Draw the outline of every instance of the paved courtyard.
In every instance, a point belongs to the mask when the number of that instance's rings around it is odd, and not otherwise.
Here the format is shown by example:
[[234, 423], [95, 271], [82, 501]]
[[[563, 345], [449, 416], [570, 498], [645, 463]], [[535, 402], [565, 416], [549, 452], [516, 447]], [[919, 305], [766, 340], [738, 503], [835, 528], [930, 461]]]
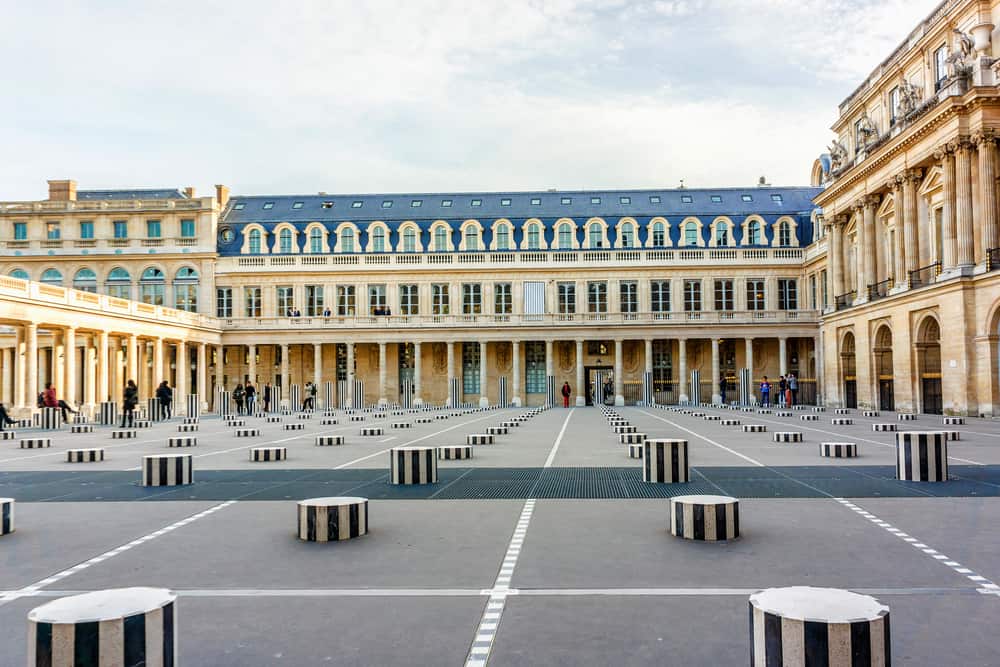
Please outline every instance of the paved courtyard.
[[[650, 437], [687, 438], [692, 474], [687, 485], [644, 484], [639, 460], [630, 458], [598, 408], [545, 410], [489, 445], [476, 446], [471, 460], [441, 461], [439, 484], [404, 488], [388, 485], [389, 448], [396, 446], [465, 444], [465, 438], [524, 410], [472, 411], [399, 430], [393, 422], [414, 422], [414, 414], [355, 422], [339, 411], [336, 426], [290, 414], [277, 424], [246, 418], [262, 435], [243, 439], [214, 415], [202, 419], [197, 433], [177, 434], [178, 419], [140, 430], [134, 440], [111, 440], [109, 426], [88, 434], [25, 430], [0, 445], [0, 495], [17, 498], [16, 533], [0, 538], [0, 626], [8, 639], [0, 644], [0, 666], [25, 664], [26, 612], [48, 600], [76, 592], [127, 586], [165, 586], [179, 593], [180, 662], [187, 665], [464, 665], [611, 665], [737, 665], [749, 663], [747, 599], [760, 588], [794, 585], [831, 586], [872, 594], [891, 607], [893, 661], [911, 665], [997, 665], [1000, 653], [995, 634], [1000, 618], [1000, 424], [967, 418], [964, 425], [944, 427], [941, 417], [922, 415], [912, 422], [898, 422], [899, 430], [957, 430], [960, 438], [949, 442], [950, 482], [934, 484], [896, 481], [893, 432], [873, 432], [872, 423], [897, 423], [893, 412], [869, 419], [852, 410], [853, 425], [833, 426], [830, 412], [794, 411], [791, 417], [704, 408], [698, 411], [768, 427], [759, 434], [663, 408], [626, 408], [617, 412]], [[739, 496], [742, 538], [728, 543], [692, 542], [669, 535], [669, 497], [693, 492]], [[370, 497], [370, 534], [348, 542], [319, 544], [296, 540], [296, 500], [337, 494]], [[141, 455], [168, 452], [194, 455], [194, 485], [147, 489], [138, 485]], [[858, 459], [820, 458], [819, 442], [857, 442]], [[286, 462], [251, 463], [248, 449], [266, 444], [288, 447]], [[66, 463], [69, 447], [104, 447], [105, 462]], [[51, 437], [50, 449], [18, 449], [19, 437]], [[197, 436], [194, 449], [166, 449], [168, 436]], [[800, 431], [803, 443], [774, 443], [774, 431]], [[315, 447], [316, 435], [345, 435], [343, 446]], [[384, 425], [382, 436], [360, 436], [361, 426]], [[304, 431], [285, 431], [283, 423], [303, 423]]]

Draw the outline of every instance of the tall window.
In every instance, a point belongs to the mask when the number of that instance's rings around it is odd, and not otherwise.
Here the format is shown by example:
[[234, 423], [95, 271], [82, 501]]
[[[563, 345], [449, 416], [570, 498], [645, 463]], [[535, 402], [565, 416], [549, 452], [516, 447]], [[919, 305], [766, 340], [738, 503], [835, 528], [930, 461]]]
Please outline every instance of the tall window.
[[387, 303], [386, 286], [383, 284], [373, 284], [368, 286], [369, 304], [369, 314], [387, 314]]
[[306, 315], [311, 317], [314, 316], [321, 316], [325, 308], [324, 289], [323, 285], [305, 285], [305, 297]]
[[407, 228], [403, 234], [403, 252], [416, 252], [416, 232], [411, 228]]
[[341, 247], [341, 251], [345, 253], [351, 253], [355, 252], [355, 239], [354, 230], [347, 226], [340, 235]]
[[338, 285], [336, 289], [337, 291], [337, 314], [340, 316], [354, 316], [356, 313], [356, 290], [354, 285]]
[[600, 225], [593, 223], [588, 228], [588, 246], [591, 250], [603, 247], [603, 235]]
[[729, 232], [729, 223], [721, 222], [716, 225], [716, 246], [724, 247], [729, 245], [729, 241], [730, 237]]
[[666, 229], [664, 223], [660, 222], [656, 222], [653, 226], [652, 233], [652, 244], [654, 247], [661, 248], [666, 246]]
[[781, 310], [798, 310], [797, 287], [797, 279], [778, 279], [777, 283], [778, 289], [778, 308]]
[[635, 281], [620, 281], [619, 285], [620, 289], [620, 312], [624, 314], [633, 314], [638, 312], [638, 283]]
[[59, 222], [46, 222], [46, 240], [61, 240], [61, 228]]
[[943, 82], [947, 77], [947, 66], [948, 50], [946, 44], [934, 51], [935, 91], [939, 90]]
[[27, 222], [14, 222], [13, 225], [14, 236], [14, 240], [27, 240]]
[[821, 305], [824, 310], [828, 307], [828, 279], [826, 270], [822, 270], [820, 273], [820, 283]]
[[90, 240], [94, 238], [94, 228], [93, 221], [85, 220], [80, 222], [80, 239]]
[[258, 286], [251, 287], [244, 287], [244, 297], [245, 313], [247, 317], [262, 317], [262, 288]]
[[116, 239], [128, 239], [128, 225], [126, 220], [115, 220], [113, 223], [113, 237]]
[[501, 315], [508, 315], [512, 313], [512, 285], [508, 282], [503, 283], [494, 283], [494, 313]]
[[465, 230], [465, 249], [468, 251], [476, 251], [480, 250], [480, 239], [479, 230], [471, 225]]
[[252, 229], [249, 233], [249, 254], [261, 254], [261, 231], [258, 229]]
[[280, 317], [292, 316], [294, 313], [294, 292], [292, 286], [276, 286], [276, 315]]
[[568, 315], [576, 313], [576, 299], [575, 288], [576, 286], [574, 282], [561, 282], [557, 284], [558, 302], [558, 314]]
[[232, 287], [220, 287], [216, 289], [216, 317], [223, 318], [229, 318], [233, 317], [233, 292]]
[[593, 281], [588, 283], [588, 313], [601, 314], [608, 312], [608, 287], [606, 282], [602, 281]]
[[97, 292], [97, 277], [95, 272], [88, 268], [82, 268], [76, 272], [73, 281], [73, 288], [77, 290], [95, 293]]
[[693, 222], [689, 222], [684, 225], [684, 242], [685, 246], [698, 246], [698, 233], [697, 224]]
[[432, 284], [431, 288], [432, 296], [432, 315], [447, 315], [450, 313], [449, 292], [449, 284]]
[[855, 146], [856, 151], [861, 151], [865, 145], [865, 141], [864, 136], [862, 132], [862, 120], [860, 119], [854, 122]]
[[372, 235], [372, 241], [373, 251], [380, 253], [385, 252], [386, 243], [385, 242], [385, 230], [380, 225], [374, 228]]
[[538, 394], [545, 393], [546, 389], [546, 376], [545, 343], [542, 341], [530, 341], [525, 343], [525, 392], [531, 394]]
[[462, 350], [463, 390], [464, 394], [480, 394], [480, 344], [475, 343], [462, 343]]
[[510, 230], [506, 224], [500, 224], [496, 230], [496, 249], [505, 251], [510, 249]]
[[655, 280], [650, 282], [651, 294], [651, 309], [653, 313], [666, 313], [670, 311], [671, 307], [670, 280]]
[[787, 247], [791, 246], [791, 230], [790, 225], [786, 222], [781, 222], [778, 230], [779, 242], [779, 247]]
[[442, 225], [440, 225], [434, 229], [434, 250], [439, 252], [448, 250], [448, 230]]
[[314, 227], [310, 230], [309, 237], [309, 242], [310, 252], [315, 254], [323, 252], [323, 231], [318, 227]]
[[399, 313], [402, 315], [419, 315], [418, 285], [414, 284], [404, 284], [399, 286], [400, 309]]
[[760, 279], [748, 279], [746, 282], [746, 291], [747, 309], [751, 311], [761, 311], [765, 310], [765, 297], [764, 280]]
[[527, 235], [527, 246], [529, 250], [538, 250], [540, 247], [540, 235], [539, 224], [533, 223], [528, 226]]
[[720, 311], [733, 311], [735, 307], [734, 303], [733, 280], [729, 279], [720, 279], [714, 281], [715, 310]]
[[196, 270], [190, 267], [183, 267], [175, 274], [174, 281], [174, 308], [190, 312], [198, 312], [198, 306], [199, 276]]
[[686, 312], [698, 312], [702, 310], [702, 285], [700, 280], [685, 280], [683, 288], [684, 294], [684, 308]]
[[191, 219], [182, 219], [180, 222], [180, 236], [183, 238], [194, 238], [196, 234], [196, 229], [195, 220]]
[[116, 298], [131, 299], [131, 279], [128, 271], [120, 267], [116, 267], [108, 275], [106, 283], [106, 290], [108, 295]]
[[810, 305], [811, 309], [815, 310], [818, 306], [817, 297], [817, 278], [815, 274], [811, 274], [809, 278], [810, 300]]
[[283, 254], [288, 254], [292, 253], [292, 230], [285, 228], [279, 232], [279, 252]]
[[146, 221], [147, 238], [152, 239], [156, 239], [161, 238], [161, 225], [160, 220], [155, 220], [151, 219]]
[[761, 242], [760, 232], [761, 228], [759, 222], [755, 221], [751, 221], [747, 226], [747, 233], [748, 237], [747, 242], [750, 245], [759, 245]]
[[474, 315], [481, 314], [482, 310], [482, 289], [480, 284], [476, 283], [466, 283], [462, 285], [463, 303], [463, 314], [468, 315]]
[[341, 343], [335, 345], [335, 355], [336, 377], [338, 381], [347, 381], [347, 351], [346, 344]]
[[564, 223], [559, 226], [558, 233], [558, 246], [560, 250], [573, 250], [573, 235], [572, 226], [568, 223]]
[[900, 100], [900, 90], [898, 86], [890, 90], [889, 99], [889, 108], [890, 124], [895, 124], [897, 117], [897, 111]]
[[621, 247], [626, 248], [635, 248], [635, 231], [634, 226], [630, 223], [625, 223], [621, 229]]
[[165, 277], [162, 271], [156, 268], [150, 267], [143, 272], [140, 279], [140, 297], [142, 302], [155, 305], [164, 305]]

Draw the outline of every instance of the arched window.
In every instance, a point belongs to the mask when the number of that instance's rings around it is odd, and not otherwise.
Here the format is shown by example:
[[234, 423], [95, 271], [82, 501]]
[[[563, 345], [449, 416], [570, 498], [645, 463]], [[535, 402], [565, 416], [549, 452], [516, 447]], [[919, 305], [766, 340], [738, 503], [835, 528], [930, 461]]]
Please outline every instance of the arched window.
[[696, 223], [692, 222], [687, 222], [684, 227], [684, 244], [687, 246], [694, 246], [698, 245], [698, 228]]
[[621, 248], [635, 248], [635, 235], [634, 226], [630, 223], [625, 223], [621, 228]]
[[351, 253], [355, 252], [355, 242], [354, 229], [347, 227], [340, 233], [340, 238], [341, 252], [347, 253]]
[[505, 251], [510, 249], [510, 232], [509, 227], [505, 224], [500, 224], [496, 229], [496, 249]]
[[26, 270], [20, 269], [13, 269], [9, 274], [11, 277], [24, 280], [30, 280], [30, 276]]
[[603, 244], [603, 237], [600, 225], [595, 223], [590, 225], [588, 229], [588, 247], [591, 249], [601, 248]]
[[540, 247], [540, 237], [539, 224], [533, 223], [528, 226], [527, 235], [527, 248], [530, 250], [538, 250]]
[[76, 272], [73, 281], [73, 285], [74, 289], [93, 293], [97, 293], [97, 277], [94, 271], [88, 268], [82, 268]]
[[408, 228], [404, 231], [403, 238], [403, 248], [404, 252], [416, 252], [416, 234], [413, 228]]
[[573, 233], [572, 226], [568, 223], [564, 223], [559, 226], [558, 233], [558, 246], [560, 250], [573, 250]]
[[715, 242], [717, 246], [729, 246], [729, 223], [721, 222], [716, 225], [716, 237]]
[[480, 250], [480, 243], [479, 230], [475, 226], [471, 225], [465, 230], [465, 249], [469, 251], [476, 251]]
[[249, 254], [261, 254], [261, 231], [258, 229], [252, 229], [249, 233]]
[[175, 309], [191, 312], [197, 312], [198, 308], [198, 299], [199, 277], [197, 271], [189, 267], [184, 267], [179, 270], [175, 276], [174, 281], [175, 305]]
[[376, 226], [373, 231], [372, 236], [372, 247], [374, 252], [380, 253], [385, 252], [385, 230], [380, 226]]
[[165, 279], [163, 272], [155, 267], [149, 267], [142, 273], [140, 281], [140, 300], [146, 303], [156, 305], [164, 305]]
[[322, 230], [318, 227], [313, 227], [310, 231], [309, 241], [310, 245], [310, 253], [321, 253], [323, 249], [323, 235]]
[[46, 284], [62, 286], [63, 276], [59, 270], [53, 268], [49, 268], [41, 275], [41, 282]]
[[446, 251], [448, 248], [447, 237], [448, 239], [448, 230], [442, 225], [434, 229], [434, 251]]
[[106, 283], [106, 290], [108, 295], [113, 297], [125, 299], [131, 299], [131, 277], [127, 270], [118, 266], [112, 270], [108, 275]]
[[748, 245], [758, 245], [761, 243], [760, 230], [760, 224], [756, 221], [752, 221], [747, 225], [748, 235]]
[[652, 235], [652, 245], [655, 247], [666, 247], [666, 232], [664, 223], [660, 222], [656, 222], [653, 226]]
[[780, 247], [787, 247], [791, 246], [791, 234], [790, 225], [786, 222], [782, 222], [779, 226], [778, 235]]
[[288, 254], [292, 253], [292, 230], [285, 228], [279, 232], [279, 252], [283, 254]]

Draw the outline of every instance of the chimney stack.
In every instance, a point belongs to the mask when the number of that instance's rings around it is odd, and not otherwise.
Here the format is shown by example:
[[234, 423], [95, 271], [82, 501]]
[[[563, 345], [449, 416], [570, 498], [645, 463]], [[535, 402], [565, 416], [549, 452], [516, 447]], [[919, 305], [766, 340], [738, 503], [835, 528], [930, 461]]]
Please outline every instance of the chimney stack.
[[65, 180], [48, 180], [49, 192], [49, 201], [76, 201], [77, 197], [77, 182], [74, 180], [67, 179]]
[[196, 190], [194, 186], [191, 186], [184, 188], [183, 193], [187, 198], [191, 199], [195, 198]]
[[226, 207], [230, 197], [230, 191], [229, 187], [219, 184], [215, 184], [216, 192], [216, 199], [221, 209]]

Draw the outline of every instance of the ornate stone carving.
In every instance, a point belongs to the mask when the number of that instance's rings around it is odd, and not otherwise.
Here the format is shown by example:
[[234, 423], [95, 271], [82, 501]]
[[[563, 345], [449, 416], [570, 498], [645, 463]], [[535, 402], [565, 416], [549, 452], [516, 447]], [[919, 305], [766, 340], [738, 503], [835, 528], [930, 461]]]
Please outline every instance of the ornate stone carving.
[[447, 343], [434, 343], [432, 347], [432, 362], [435, 373], [440, 374], [447, 372]]
[[832, 175], [839, 171], [846, 166], [848, 159], [848, 151], [845, 145], [835, 138], [827, 148], [830, 159], [830, 171], [828, 176], [832, 178]]
[[573, 350], [574, 344], [566, 341], [559, 342], [559, 363], [560, 369], [564, 372], [568, 372], [574, 369], [573, 356]]
[[974, 41], [971, 36], [954, 27], [953, 32], [956, 36], [956, 44], [951, 50], [947, 59], [949, 67], [949, 76], [954, 79], [969, 77], [972, 73], [972, 63], [974, 48]]
[[996, 135], [993, 128], [982, 128], [970, 137], [970, 141], [978, 148], [981, 144], [988, 143], [992, 143], [996, 141]]
[[920, 106], [921, 97], [921, 93], [919, 89], [904, 78], [899, 86], [899, 100], [896, 111], [897, 117], [905, 118]]
[[496, 360], [497, 370], [501, 372], [507, 372], [510, 368], [512, 359], [511, 350], [511, 345], [508, 343], [503, 343], [496, 346]]
[[857, 126], [857, 131], [861, 136], [861, 140], [866, 148], [878, 139], [878, 130], [874, 123], [864, 110]]

